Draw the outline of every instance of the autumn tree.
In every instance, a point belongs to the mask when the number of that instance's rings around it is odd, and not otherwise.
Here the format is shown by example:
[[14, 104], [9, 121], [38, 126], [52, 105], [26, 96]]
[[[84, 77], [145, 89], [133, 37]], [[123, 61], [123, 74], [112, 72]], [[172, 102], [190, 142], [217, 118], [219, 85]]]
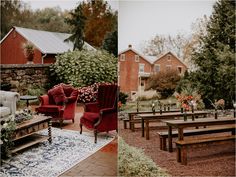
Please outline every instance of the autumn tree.
[[82, 6], [84, 16], [86, 16], [85, 31], [84, 30], [85, 36], [85, 41], [92, 45], [93, 46], [98, 47], [102, 47], [103, 41], [107, 33], [115, 31], [115, 29], [117, 21], [117, 13], [113, 12], [107, 2], [103, 0], [88, 0], [87, 2], [83, 2], [81, 6]]
[[171, 71], [162, 71], [152, 75], [150, 77], [147, 81], [147, 84], [145, 89], [148, 90], [152, 89], [156, 90], [160, 94], [162, 98], [167, 98], [167, 97], [172, 95], [174, 92], [178, 83], [179, 82], [181, 77], [180, 76], [177, 71], [173, 70], [169, 70]]

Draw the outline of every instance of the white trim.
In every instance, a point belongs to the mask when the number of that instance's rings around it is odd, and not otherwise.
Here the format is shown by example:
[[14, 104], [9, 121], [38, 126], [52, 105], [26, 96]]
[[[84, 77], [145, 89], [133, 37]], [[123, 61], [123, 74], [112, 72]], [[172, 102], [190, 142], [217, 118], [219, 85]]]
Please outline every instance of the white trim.
[[23, 37], [28, 41], [32, 43], [41, 53], [47, 53], [41, 49], [41, 48], [36, 45], [35, 44], [35, 43], [31, 41], [26, 37], [28, 36], [26, 36], [19, 31], [18, 30], [17, 28], [19, 27], [12, 27], [15, 28], [15, 32], [16, 31]]
[[181, 68], [181, 70], [180, 74], [184, 73], [183, 72], [183, 66], [177, 65], [176, 67], [178, 72], [179, 72], [179, 68]]
[[120, 61], [125, 61], [126, 57], [126, 55], [125, 54], [121, 54], [120, 57]]
[[158, 57], [157, 60], [154, 61], [153, 63], [154, 63], [169, 53], [171, 54], [181, 63], [187, 68], [187, 67], [175, 54], [170, 51], [169, 51], [164, 54]]
[[5, 39], [6, 38], [8, 37], [10, 33], [14, 30], [14, 26], [3, 38], [0, 42], [1, 45], [2, 43]]
[[[159, 64], [154, 64], [153, 72], [156, 73], [160, 72], [161, 70], [161, 65]], [[159, 71], [157, 71], [155, 70], [157, 65], [158, 67], [159, 65]]]
[[132, 48], [129, 48], [120, 52], [119, 53], [118, 55], [120, 55], [130, 50], [134, 52], [135, 53], [140, 56], [149, 63], [152, 64], [154, 64], [150, 62], [145, 56], [141, 54], [137, 51]]
[[140, 59], [139, 55], [135, 55], [135, 62], [139, 62]]
[[167, 54], [167, 61], [171, 61], [171, 54]]
[[[139, 63], [139, 73], [145, 73], [145, 64], [143, 63]], [[144, 67], [143, 68], [143, 71], [140, 72], [140, 66]]]
[[[166, 71], [172, 70], [172, 65], [166, 65]], [[167, 69], [168, 68], [170, 69]]]
[[30, 42], [33, 43], [34, 46], [39, 50], [40, 50], [41, 53], [44, 53], [42, 50], [31, 41], [26, 38], [28, 37], [26, 37], [16, 29], [18, 28], [14, 26], [12, 28], [4, 37], [0, 42], [1, 45], [3, 41], [9, 36], [12, 31], [14, 31], [14, 28], [16, 32], [22, 36], [25, 40]]

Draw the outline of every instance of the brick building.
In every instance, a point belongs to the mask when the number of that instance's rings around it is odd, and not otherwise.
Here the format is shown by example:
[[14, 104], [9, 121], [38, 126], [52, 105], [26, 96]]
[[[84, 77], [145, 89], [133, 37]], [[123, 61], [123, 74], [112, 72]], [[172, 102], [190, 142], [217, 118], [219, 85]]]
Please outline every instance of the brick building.
[[162, 71], [172, 70], [176, 70], [181, 74], [185, 74], [183, 73], [187, 70], [187, 66], [176, 56], [171, 52], [168, 52], [160, 56], [146, 56], [133, 49], [131, 45], [129, 45], [128, 49], [125, 50], [120, 52], [118, 56], [118, 83], [120, 86], [120, 90], [130, 95], [131, 99], [143, 94], [146, 82], [152, 73], [156, 73]]
[[[1, 47], [1, 55], [0, 64], [23, 64], [28, 63], [23, 53], [22, 44], [28, 41], [35, 45], [34, 58], [33, 62], [36, 64], [42, 64], [51, 63], [55, 62], [55, 57], [57, 54], [61, 54], [65, 52], [73, 49], [73, 42], [65, 42], [64, 40], [68, 38], [72, 34], [65, 33], [61, 33], [44, 31], [25, 28], [17, 27], [13, 27], [4, 38], [0, 41]], [[85, 42], [84, 47], [89, 50], [96, 50], [92, 46]]]

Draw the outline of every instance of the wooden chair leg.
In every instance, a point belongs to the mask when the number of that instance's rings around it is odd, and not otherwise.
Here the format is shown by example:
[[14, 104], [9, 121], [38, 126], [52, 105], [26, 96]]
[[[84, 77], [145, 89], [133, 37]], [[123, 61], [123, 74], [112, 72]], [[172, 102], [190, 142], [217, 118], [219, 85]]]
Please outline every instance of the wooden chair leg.
[[74, 117], [72, 120], [73, 124], [74, 122]]
[[62, 129], [63, 120], [61, 118], [60, 121], [60, 128]]
[[80, 134], [82, 134], [82, 124], [80, 122]]
[[96, 144], [97, 142], [97, 130], [94, 130], [95, 142]]

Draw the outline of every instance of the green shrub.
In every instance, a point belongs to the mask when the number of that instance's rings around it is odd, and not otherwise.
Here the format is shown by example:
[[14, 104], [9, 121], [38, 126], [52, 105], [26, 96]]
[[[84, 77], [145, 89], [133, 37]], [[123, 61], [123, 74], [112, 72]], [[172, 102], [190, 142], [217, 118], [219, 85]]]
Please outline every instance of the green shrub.
[[35, 85], [30, 86], [27, 90], [27, 95], [38, 96], [40, 96], [46, 93], [46, 91], [43, 87]]
[[150, 158], [145, 155], [143, 151], [134, 147], [130, 146], [124, 142], [121, 138], [119, 138], [118, 165], [119, 172], [119, 176], [130, 177], [130, 176], [147, 177], [152, 177], [169, 176], [166, 172], [155, 164]]
[[128, 96], [126, 93], [120, 92], [119, 93], [119, 102], [120, 100], [122, 104], [126, 104]]
[[117, 78], [117, 58], [103, 50], [91, 51], [81, 50], [83, 51], [74, 50], [76, 51], [69, 52], [56, 56], [56, 62], [50, 67], [51, 74], [55, 79], [61, 82], [65, 83], [69, 83], [76, 87], [82, 87], [94, 84], [100, 82], [110, 82], [108, 83], [116, 82]]
[[173, 94], [177, 85], [181, 78], [177, 71], [173, 70], [169, 70], [171, 71], [162, 71], [158, 73], [151, 75], [149, 79], [147, 80], [147, 84], [145, 89], [148, 90], [153, 89], [157, 91], [160, 95], [162, 99], [166, 99], [167, 98]]

